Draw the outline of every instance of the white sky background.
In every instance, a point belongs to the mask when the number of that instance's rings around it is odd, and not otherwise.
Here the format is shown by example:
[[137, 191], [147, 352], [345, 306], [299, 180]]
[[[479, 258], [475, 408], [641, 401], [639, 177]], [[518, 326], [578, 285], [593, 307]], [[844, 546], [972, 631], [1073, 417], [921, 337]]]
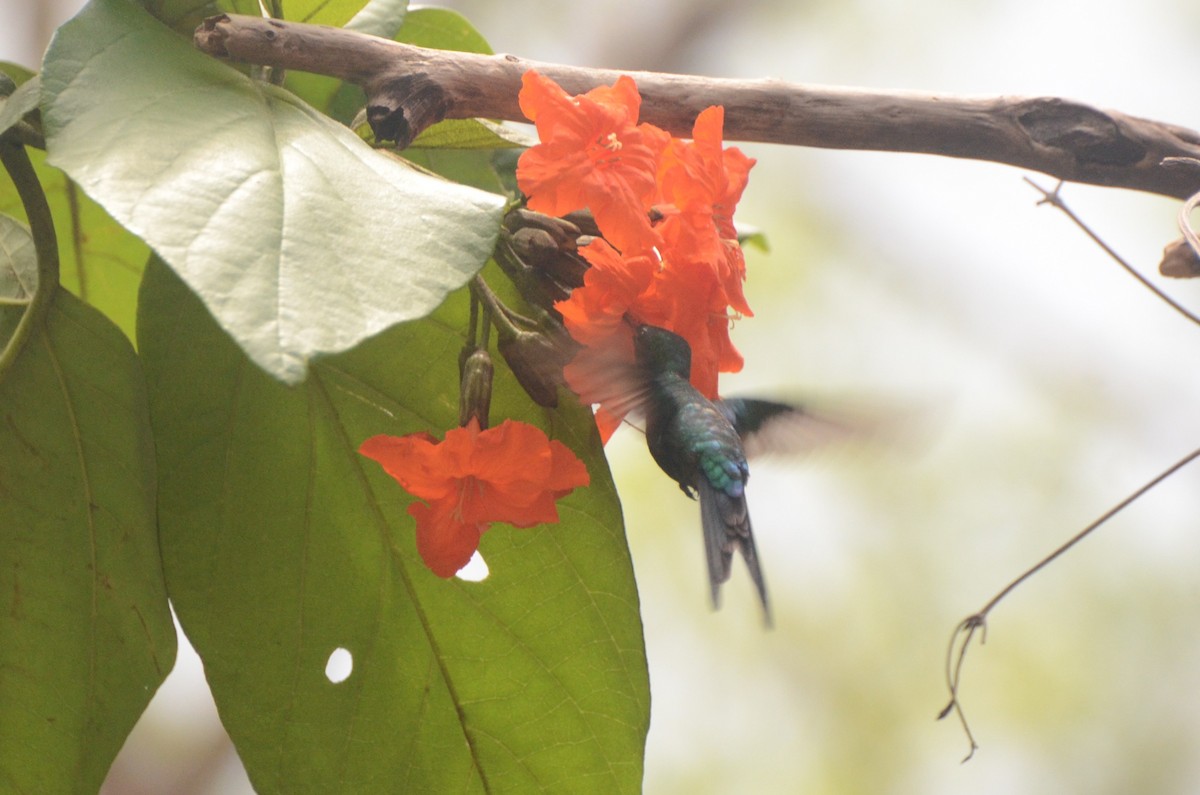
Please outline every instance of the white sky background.
[[[964, 699], [982, 748], [971, 764], [958, 765], [966, 746], [955, 725], [931, 720], [944, 701], [940, 671], [949, 630], [1027, 566], [1200, 442], [1195, 364], [1200, 334], [1132, 281], [1059, 212], [1035, 205], [1037, 194], [1009, 167], [919, 156], [743, 145], [759, 161], [737, 217], [766, 231], [773, 252], [751, 255], [747, 294], [758, 316], [736, 324], [733, 338], [747, 357], [746, 371], [723, 380], [724, 392], [786, 396], [851, 394], [883, 406], [894, 400], [921, 416], [921, 439], [898, 449], [755, 465], [749, 496], [778, 627], [763, 633], [744, 569], [737, 564], [720, 613], [708, 611], [697, 510], [652, 464], [637, 433], [624, 430], [611, 446], [643, 600], [653, 692], [647, 792], [1187, 792], [1200, 774], [1200, 643], [1196, 641], [1199, 471], [1184, 472], [1010, 598], [993, 613], [989, 642], [968, 659]], [[725, 16], [709, 27], [687, 13], [701, 3], [612, 0], [606, 3], [456, 2], [497, 49], [545, 61], [963, 94], [1058, 95], [1199, 129], [1194, 34], [1200, 12], [1185, 2], [992, 2], [865, 0], [843, 3], [702, 3]], [[1128, 192], [1068, 185], [1064, 197], [1106, 240], [1181, 301], [1200, 311], [1200, 285], [1162, 280], [1155, 274], [1160, 248], [1173, 238], [1177, 202]], [[139, 740], [152, 756], [203, 752], [212, 720], [196, 721], [199, 666], [186, 660], [157, 703], [158, 722]], [[34, 64], [25, 40], [36, 1], [0, 0], [0, 59]], [[212, 792], [238, 793], [235, 776], [221, 779]], [[171, 737], [190, 723], [203, 731]]]

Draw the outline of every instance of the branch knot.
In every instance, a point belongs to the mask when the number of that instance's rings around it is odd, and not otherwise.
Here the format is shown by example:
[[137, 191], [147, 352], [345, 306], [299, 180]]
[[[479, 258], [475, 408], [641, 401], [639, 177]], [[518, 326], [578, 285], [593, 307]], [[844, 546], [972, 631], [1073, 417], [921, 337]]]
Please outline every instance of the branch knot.
[[367, 119], [378, 141], [395, 141], [399, 149], [405, 149], [424, 130], [445, 118], [450, 104], [446, 92], [440, 84], [425, 75], [406, 74], [387, 79], [372, 87], [369, 95], [366, 113]]
[[1087, 105], [1057, 98], [1036, 98], [1024, 102], [1018, 110], [1017, 119], [1034, 143], [1063, 151], [1073, 157], [1079, 166], [1092, 165], [1119, 167], [1129, 167], [1141, 161], [1146, 155], [1145, 147], [1123, 135], [1119, 126], [1109, 115]]

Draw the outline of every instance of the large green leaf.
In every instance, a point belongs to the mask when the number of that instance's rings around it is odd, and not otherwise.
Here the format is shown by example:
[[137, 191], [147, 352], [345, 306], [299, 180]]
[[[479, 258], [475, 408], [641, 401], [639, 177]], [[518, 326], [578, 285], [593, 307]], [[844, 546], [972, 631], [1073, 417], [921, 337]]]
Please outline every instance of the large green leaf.
[[[576, 404], [551, 413], [533, 407], [500, 363], [492, 417], [512, 416], [536, 423], [580, 453], [593, 481], [559, 503], [561, 523], [529, 530], [497, 527], [484, 536], [481, 551], [492, 572], [482, 583], [439, 579], [417, 558], [407, 493], [355, 449], [374, 433], [442, 432], [457, 421], [457, 359], [465, 323], [465, 298], [460, 291], [431, 318], [396, 327], [350, 352], [316, 362], [306, 383], [290, 388], [265, 377], [225, 338], [182, 283], [165, 268], [152, 263], [142, 286], [139, 336], [146, 363], [161, 477], [160, 521], [168, 587], [182, 625], [202, 657], [220, 714], [259, 793], [553, 791], [614, 793], [639, 791], [649, 698], [638, 602], [617, 499], [589, 412]], [[326, 662], [339, 647], [353, 655], [352, 675], [336, 685], [324, 675]]]
[[64, 170], [122, 224], [141, 237], [178, 272], [255, 362], [282, 381], [302, 381], [312, 356], [344, 350], [398, 322], [425, 316], [485, 262], [498, 232], [502, 198], [432, 177], [372, 150], [350, 132], [281, 89], [253, 81], [193, 49], [128, 0], [96, 0], [58, 32], [47, 55], [43, 75], [43, 109], [50, 161]]
[[142, 373], [130, 344], [104, 316], [60, 290], [44, 323], [33, 335], [0, 386], [0, 785], [5, 793], [95, 793], [132, 726], [173, 664], [176, 640], [165, 592], [156, 533], [154, 457]]

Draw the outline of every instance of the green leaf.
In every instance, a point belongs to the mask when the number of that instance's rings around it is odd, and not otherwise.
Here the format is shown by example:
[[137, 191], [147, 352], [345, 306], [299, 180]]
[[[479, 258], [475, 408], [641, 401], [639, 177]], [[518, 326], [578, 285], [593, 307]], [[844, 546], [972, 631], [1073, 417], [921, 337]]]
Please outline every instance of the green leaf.
[[18, 122], [27, 114], [37, 108], [40, 98], [40, 81], [36, 76], [18, 86], [13, 93], [0, 99], [0, 135], [6, 131]]
[[154, 458], [142, 373], [130, 344], [110, 322], [63, 290], [58, 292], [41, 329], [37, 330], [0, 385], [0, 701], [0, 791], [30, 793], [96, 793], [134, 723], [174, 662], [175, 636], [164, 587], [156, 533]]
[[502, 193], [502, 186], [491, 164], [490, 153], [482, 151], [457, 151], [438, 149], [410, 149], [404, 151], [402, 156], [405, 160], [453, 181], [498, 194]]
[[536, 137], [517, 127], [480, 119], [444, 120], [428, 128], [418, 135], [412, 144], [413, 148], [479, 149], [514, 148], [531, 147], [539, 141]]
[[348, 29], [389, 39], [396, 35], [404, 23], [409, 9], [409, 0], [371, 0], [344, 26]]
[[429, 7], [411, 9], [395, 41], [429, 48], [492, 55], [493, 51], [487, 41], [464, 16], [450, 9]]
[[0, 214], [0, 303], [12, 303], [21, 304], [28, 303], [36, 291], [38, 279], [36, 253], [31, 235], [27, 228], [11, 217]]
[[[49, 203], [59, 242], [61, 284], [78, 297], [98, 309], [121, 328], [132, 342], [135, 334], [137, 290], [148, 253], [146, 244], [122, 227], [59, 170], [45, 164], [45, 154], [32, 149], [29, 153]], [[0, 213], [7, 213], [26, 221], [24, 208], [11, 182], [0, 178]]]
[[[195, 29], [203, 19], [220, 13], [224, 10], [216, 0], [139, 0], [141, 6], [151, 14], [180, 35], [190, 39]], [[257, 16], [259, 13], [256, 6], [253, 11], [245, 11]]]
[[[263, 0], [272, 17], [292, 21], [341, 27], [357, 14], [366, 5], [366, 0]], [[262, 16], [259, 4], [260, 0], [217, 0], [217, 4], [222, 10], [234, 13], [257, 16]]]
[[[21, 65], [5, 61], [0, 61], [0, 73], [6, 76], [13, 81], [16, 86], [22, 85], [34, 77], [37, 73]], [[12, 92], [0, 92], [6, 94]]]
[[[304, 385], [287, 388], [262, 374], [225, 338], [182, 283], [165, 268], [152, 263], [143, 283], [139, 333], [146, 364], [160, 468], [162, 545], [170, 594], [185, 632], [200, 654], [223, 721], [259, 793], [530, 792], [635, 792], [640, 789], [649, 697], [637, 596], [617, 498], [589, 412], [575, 404], [551, 413], [533, 407], [498, 359], [492, 414], [532, 421], [582, 455], [593, 483], [559, 502], [561, 523], [528, 530], [496, 527], [484, 535], [481, 551], [492, 572], [484, 582], [439, 579], [417, 558], [408, 495], [373, 462], [355, 453], [369, 435], [427, 430], [440, 435], [457, 421], [457, 361], [466, 322], [465, 290], [456, 294], [431, 318], [394, 327], [351, 352], [317, 361]], [[352, 674], [336, 685], [324, 676], [327, 659], [340, 647], [352, 655]]]
[[0, 351], [4, 350], [11, 339], [36, 290], [38, 279], [36, 253], [32, 237], [27, 227], [11, 217], [0, 214]]
[[210, 311], [258, 365], [288, 384], [302, 381], [312, 356], [344, 350], [398, 322], [425, 316], [484, 264], [496, 240], [504, 199], [432, 177], [371, 149], [350, 132], [278, 88], [258, 83], [192, 49], [127, 0], [96, 0], [58, 32], [45, 60], [43, 109], [50, 161], [64, 170], [122, 224], [146, 241], [202, 298]]

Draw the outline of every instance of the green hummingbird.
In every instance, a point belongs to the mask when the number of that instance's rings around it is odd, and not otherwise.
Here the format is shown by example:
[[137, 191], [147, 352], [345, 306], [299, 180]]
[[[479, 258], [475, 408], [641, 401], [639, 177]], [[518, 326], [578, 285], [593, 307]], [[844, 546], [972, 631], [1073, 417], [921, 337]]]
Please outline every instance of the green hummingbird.
[[709, 400], [690, 384], [691, 348], [684, 338], [663, 328], [643, 324], [634, 330], [634, 347], [637, 369], [638, 409], [644, 416], [647, 444], [654, 461], [693, 499], [699, 498], [713, 607], [719, 607], [720, 585], [730, 578], [733, 553], [738, 550], [746, 563], [759, 596], [768, 625], [771, 619], [767, 590], [755, 544], [745, 493], [749, 472], [746, 453], [809, 446], [804, 438], [811, 436], [812, 427], [826, 424], [799, 406], [752, 398]]

